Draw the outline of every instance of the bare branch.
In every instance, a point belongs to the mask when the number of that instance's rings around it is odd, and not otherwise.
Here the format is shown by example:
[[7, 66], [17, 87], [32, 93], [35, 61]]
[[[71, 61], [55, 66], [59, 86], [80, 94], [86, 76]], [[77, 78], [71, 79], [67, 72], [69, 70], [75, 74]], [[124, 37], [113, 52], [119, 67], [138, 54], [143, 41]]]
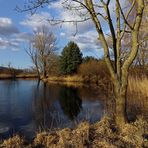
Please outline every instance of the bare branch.
[[[117, 0], [117, 3], [118, 3], [120, 10], [120, 11], [124, 21], [132, 31], [133, 30], [133, 27], [129, 23], [123, 12], [123, 10], [122, 10], [119, 0]], [[129, 12], [130, 13], [132, 9]], [[134, 3], [133, 5], [135, 4], [135, 2]], [[131, 8], [133, 8], [133, 6]], [[134, 0], [134, 1], [136, 1]]]
[[[125, 18], [127, 21], [130, 14], [134, 7], [135, 3], [136, 0], [133, 0], [132, 4], [125, 17]], [[126, 29], [126, 25], [128, 24], [124, 23], [123, 31], [122, 31], [120, 39], [121, 41], [123, 37], [125, 32], [127, 32]]]

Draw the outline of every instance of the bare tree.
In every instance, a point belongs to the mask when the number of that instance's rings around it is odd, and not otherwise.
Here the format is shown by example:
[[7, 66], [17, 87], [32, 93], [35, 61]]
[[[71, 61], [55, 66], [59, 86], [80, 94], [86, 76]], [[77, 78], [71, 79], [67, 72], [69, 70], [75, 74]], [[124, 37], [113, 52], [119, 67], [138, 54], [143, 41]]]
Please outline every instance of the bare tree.
[[[128, 74], [129, 68], [133, 62], [138, 52], [139, 45], [138, 34], [139, 36], [140, 27], [142, 19], [144, 7], [144, 0], [133, 0], [126, 9], [124, 12], [123, 3], [119, 0], [113, 0], [115, 1], [107, 0], [94, 0], [96, 1], [90, 0], [64, 0], [63, 5], [71, 11], [74, 10], [81, 16], [81, 20], [51, 20], [50, 22], [60, 23], [67, 22], [73, 22], [77, 23], [86, 21], [91, 20], [94, 24], [96, 30], [98, 34], [98, 39], [101, 43], [102, 47], [104, 50], [104, 58], [108, 68], [111, 76], [111, 80], [114, 86], [114, 91], [116, 108], [115, 115], [115, 120], [118, 125], [121, 126], [127, 122], [126, 109], [126, 99], [128, 80]], [[122, 48], [122, 44], [123, 38], [126, 33], [131, 34], [131, 43], [129, 51], [125, 58], [121, 62], [122, 56], [121, 52]], [[107, 41], [105, 32], [102, 27], [102, 17], [110, 31], [110, 35], [112, 43], [112, 49], [114, 57], [114, 64], [111, 60], [110, 49]], [[51, 0], [34, 0], [26, 7], [24, 11], [33, 10], [41, 6], [45, 6], [47, 4], [51, 2]], [[130, 14], [136, 6], [136, 13], [133, 17], [134, 22], [130, 23], [128, 19]], [[113, 10], [109, 7], [111, 3], [115, 3], [115, 18], [113, 18], [111, 14]]]
[[28, 50], [26, 50], [27, 54], [29, 55], [31, 59], [33, 64], [34, 64], [35, 68], [36, 72], [37, 70], [38, 79], [40, 79], [40, 72], [38, 58], [38, 54], [37, 50], [34, 49], [30, 43]]
[[42, 26], [38, 28], [37, 29], [34, 33], [33, 37], [31, 41], [31, 45], [29, 51], [26, 52], [31, 56], [32, 61], [36, 68], [39, 76], [42, 74], [43, 74], [44, 79], [47, 75], [47, 74], [49, 63], [48, 64], [50, 56], [56, 49], [56, 38], [52, 32], [50, 32], [48, 28], [44, 26]]

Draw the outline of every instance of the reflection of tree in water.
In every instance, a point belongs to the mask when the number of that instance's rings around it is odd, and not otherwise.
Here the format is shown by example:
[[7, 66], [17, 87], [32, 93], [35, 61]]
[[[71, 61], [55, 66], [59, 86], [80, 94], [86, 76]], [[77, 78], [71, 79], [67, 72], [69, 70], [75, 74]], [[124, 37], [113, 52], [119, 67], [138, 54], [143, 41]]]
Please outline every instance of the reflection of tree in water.
[[34, 93], [34, 104], [35, 118], [37, 126], [37, 127], [41, 127], [39, 128], [44, 129], [46, 124], [46, 117], [45, 119], [47, 111], [47, 110], [49, 106], [49, 101], [47, 92], [47, 88], [46, 83], [42, 83], [41, 86], [39, 82], [38, 81], [37, 86]]
[[82, 101], [78, 95], [77, 89], [75, 88], [71, 88], [63, 87], [62, 89], [61, 87], [60, 97], [60, 101], [61, 107], [65, 115], [67, 115], [70, 120], [74, 120], [80, 112], [80, 111], [82, 107]]
[[53, 85], [49, 86], [48, 84], [41, 82], [39, 83], [37, 83], [37, 85], [34, 89], [34, 98], [33, 102], [34, 116], [36, 126], [41, 130], [43, 129], [43, 130], [47, 128], [48, 129], [52, 127], [53, 126], [58, 126], [55, 120], [55, 119], [58, 114], [55, 113], [56, 109], [54, 105], [53, 104], [58, 97], [59, 93], [58, 93], [60, 89], [59, 86], [55, 85]]

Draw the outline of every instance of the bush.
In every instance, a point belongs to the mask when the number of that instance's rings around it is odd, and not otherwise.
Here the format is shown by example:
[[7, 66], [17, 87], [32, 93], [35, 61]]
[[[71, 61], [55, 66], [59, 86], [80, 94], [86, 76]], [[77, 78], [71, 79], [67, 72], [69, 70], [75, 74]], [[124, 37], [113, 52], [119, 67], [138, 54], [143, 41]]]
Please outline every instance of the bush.
[[95, 60], [91, 59], [92, 60], [88, 60], [88, 61], [83, 63], [79, 66], [78, 73], [79, 75], [86, 76], [94, 76], [94, 75], [98, 76], [102, 78], [107, 77], [109, 76], [109, 72], [107, 68], [104, 60], [97, 60], [99, 61]]

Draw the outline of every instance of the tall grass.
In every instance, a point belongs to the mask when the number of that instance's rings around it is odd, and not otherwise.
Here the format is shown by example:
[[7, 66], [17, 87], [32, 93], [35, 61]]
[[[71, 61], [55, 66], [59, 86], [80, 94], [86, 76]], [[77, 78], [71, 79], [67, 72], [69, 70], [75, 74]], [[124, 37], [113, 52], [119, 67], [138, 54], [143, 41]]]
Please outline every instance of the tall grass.
[[129, 77], [128, 84], [127, 100], [128, 108], [128, 112], [132, 113], [133, 115], [135, 114], [136, 116], [140, 115], [144, 115], [144, 118], [145, 116], [148, 120], [148, 78], [145, 76], [141, 77]]
[[129, 78], [128, 82], [129, 80], [128, 88], [129, 92], [132, 94], [137, 93], [135, 94], [140, 94], [138, 95], [145, 97], [143, 98], [147, 98], [148, 96], [148, 78], [145, 76], [141, 77], [143, 78], [135, 77], [129, 77]]

